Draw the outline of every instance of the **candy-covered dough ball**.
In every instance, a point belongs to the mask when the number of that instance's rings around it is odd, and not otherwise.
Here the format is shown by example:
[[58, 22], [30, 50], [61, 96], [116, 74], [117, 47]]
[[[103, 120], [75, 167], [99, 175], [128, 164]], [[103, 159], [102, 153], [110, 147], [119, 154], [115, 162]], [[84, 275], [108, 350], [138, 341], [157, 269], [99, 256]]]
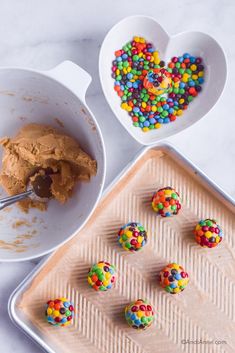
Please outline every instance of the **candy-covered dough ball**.
[[160, 189], [153, 195], [152, 200], [152, 207], [155, 212], [163, 217], [167, 217], [175, 215], [177, 215], [179, 211], [181, 208], [181, 202], [179, 194], [172, 188], [170, 186]]
[[115, 282], [116, 278], [116, 271], [115, 266], [110, 264], [110, 263], [102, 261], [101, 261], [94, 265], [93, 265], [89, 271], [88, 276], [88, 282], [93, 289], [97, 291], [106, 291], [112, 288]]
[[146, 300], [139, 299], [136, 301], [132, 302], [128, 305], [126, 306], [125, 311], [125, 317], [129, 326], [133, 328], [138, 330], [145, 329], [150, 326], [153, 322], [154, 318], [154, 313], [152, 307]]
[[74, 307], [72, 302], [71, 302], [66, 298], [62, 298], [51, 300], [48, 301], [46, 305], [46, 313], [45, 313], [48, 323], [55, 326], [66, 326], [70, 325], [72, 320], [74, 316]]
[[163, 94], [168, 93], [171, 86], [172, 81], [171, 79], [171, 75], [166, 69], [162, 68], [155, 68], [155, 69], [148, 71], [148, 72], [145, 77], [143, 82], [144, 88], [148, 90], [148, 92], [153, 94], [155, 95], [159, 95]]
[[187, 285], [189, 281], [188, 273], [183, 269], [183, 267], [175, 263], [171, 263], [166, 266], [160, 273], [160, 283], [163, 288], [168, 292], [172, 294], [175, 294], [180, 292], [184, 290]]
[[137, 222], [130, 222], [121, 227], [121, 228], [118, 233], [118, 241], [121, 246], [126, 250], [133, 251], [131, 252], [139, 251], [147, 242], [147, 233], [143, 225]]
[[206, 220], [201, 220], [196, 226], [194, 232], [195, 238], [197, 243], [204, 247], [212, 248], [217, 246], [222, 240], [223, 236], [223, 233], [221, 227], [217, 224], [215, 220], [209, 219], [204, 219]]

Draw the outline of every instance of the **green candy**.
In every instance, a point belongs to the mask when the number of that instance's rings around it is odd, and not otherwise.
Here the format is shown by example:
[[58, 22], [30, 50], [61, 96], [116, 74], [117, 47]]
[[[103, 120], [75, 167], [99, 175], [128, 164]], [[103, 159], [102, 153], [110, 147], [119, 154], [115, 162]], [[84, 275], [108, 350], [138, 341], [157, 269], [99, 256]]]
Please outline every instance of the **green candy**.
[[177, 199], [177, 197], [178, 197], [176, 193], [172, 193], [171, 196], [173, 199]]
[[162, 203], [160, 203], [157, 205], [158, 209], [163, 209], [164, 207]]
[[176, 210], [177, 208], [177, 206], [176, 205], [172, 205], [171, 208], [172, 210]]
[[71, 315], [71, 311], [69, 310], [68, 309], [65, 313], [65, 314], [67, 317]]
[[178, 61], [175, 65], [175, 67], [179, 69], [181, 65]]
[[129, 249], [131, 246], [132, 245], [128, 242], [126, 242], [125, 245], [125, 247]]
[[189, 103], [190, 102], [193, 100], [193, 96], [190, 95], [190, 97], [189, 95], [187, 99]]
[[138, 61], [139, 60], [139, 56], [137, 55], [135, 55], [132, 57], [133, 61]]
[[135, 127], [139, 127], [139, 123], [137, 122], [133, 122], [133, 124]]
[[140, 122], [144, 122], [146, 120], [144, 116], [140, 116], [139, 120]]
[[103, 273], [98, 275], [98, 279], [101, 281], [102, 281], [106, 278], [105, 277]]
[[172, 288], [170, 286], [166, 286], [165, 289], [167, 292], [171, 293], [172, 292]]
[[147, 317], [143, 316], [141, 318], [141, 322], [143, 323], [147, 323], [148, 322]]
[[144, 227], [142, 226], [140, 226], [138, 227], [139, 231], [145, 231]]
[[160, 113], [164, 112], [163, 111], [163, 108], [162, 107], [158, 107], [157, 111]]
[[166, 111], [164, 110], [161, 115], [164, 117], [167, 117], [168, 115], [168, 111]]
[[209, 220], [206, 220], [206, 225], [210, 227], [211, 226], [214, 224]]
[[126, 234], [123, 234], [122, 237], [123, 241], [126, 241], [128, 238]]
[[155, 127], [152, 123], [149, 127], [149, 129], [154, 129]]
[[124, 67], [128, 67], [129, 66], [129, 62], [128, 61], [124, 61], [123, 64]]
[[101, 286], [100, 285], [99, 290], [104, 291], [106, 291], [106, 287], [105, 286]]

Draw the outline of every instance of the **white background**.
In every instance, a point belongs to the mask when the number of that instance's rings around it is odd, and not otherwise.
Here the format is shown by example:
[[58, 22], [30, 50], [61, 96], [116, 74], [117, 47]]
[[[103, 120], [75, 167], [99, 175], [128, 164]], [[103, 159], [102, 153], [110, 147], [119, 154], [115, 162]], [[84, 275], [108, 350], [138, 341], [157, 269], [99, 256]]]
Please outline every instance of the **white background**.
[[[144, 14], [152, 16], [171, 34], [183, 31], [194, 30], [206, 32], [215, 38], [223, 47], [227, 56], [228, 70], [228, 81], [223, 95], [213, 110], [194, 126], [170, 139], [173, 144], [188, 157], [231, 196], [235, 197], [235, 44], [235, 31], [234, 27], [235, 9], [235, 0], [229, 0], [163, 0], [135, 0], [108, 0], [88, 0], [84, 1], [76, 0], [0, 0], [0, 66], [23, 66], [41, 69], [49, 69], [66, 59], [72, 60], [88, 71], [93, 76], [93, 81], [87, 93], [87, 102], [94, 113], [101, 127], [104, 137], [107, 150], [108, 168], [106, 184], [110, 182], [114, 177], [136, 153], [141, 147], [125, 132], [112, 113], [102, 94], [98, 76], [98, 52], [106, 32], [118, 21], [125, 16], [136, 14]], [[17, 285], [34, 267], [37, 260], [18, 264], [0, 264], [0, 352], [9, 353], [24, 353], [41, 352], [41, 349], [32, 343], [17, 329], [11, 323], [7, 313], [7, 303], [9, 295]]]

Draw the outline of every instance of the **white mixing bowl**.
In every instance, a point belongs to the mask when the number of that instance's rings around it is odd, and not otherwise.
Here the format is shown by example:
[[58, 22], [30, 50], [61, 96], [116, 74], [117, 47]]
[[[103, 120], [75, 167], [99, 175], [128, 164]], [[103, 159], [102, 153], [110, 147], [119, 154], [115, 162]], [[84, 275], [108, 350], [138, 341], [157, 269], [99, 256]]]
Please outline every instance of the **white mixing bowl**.
[[[73, 197], [63, 206], [54, 200], [50, 201], [47, 212], [32, 210], [26, 215], [15, 205], [9, 209], [0, 211], [0, 261], [17, 261], [35, 258], [46, 254], [53, 250], [73, 236], [84, 224], [94, 209], [101, 195], [105, 176], [105, 156], [103, 139], [98, 125], [93, 115], [87, 106], [85, 100], [85, 93], [91, 81], [90, 75], [72, 62], [66, 61], [50, 71], [42, 72], [17, 68], [0, 68], [0, 136], [14, 136], [23, 125], [32, 122], [51, 125], [63, 132], [72, 136], [78, 140], [82, 148], [97, 161], [98, 169], [97, 175], [88, 183], [79, 183]], [[1, 197], [6, 195], [2, 190]], [[0, 161], [2, 156], [1, 148]]]

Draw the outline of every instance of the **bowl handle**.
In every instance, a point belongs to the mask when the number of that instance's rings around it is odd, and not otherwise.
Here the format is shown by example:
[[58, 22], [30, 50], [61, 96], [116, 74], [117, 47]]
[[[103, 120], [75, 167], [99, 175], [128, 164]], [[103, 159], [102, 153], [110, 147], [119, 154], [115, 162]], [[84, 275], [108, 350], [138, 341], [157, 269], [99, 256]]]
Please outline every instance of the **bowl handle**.
[[74, 63], [70, 61], [65, 61], [63, 62], [52, 69], [46, 72], [48, 76], [55, 79], [56, 80], [67, 87], [69, 89], [75, 93], [81, 100], [81, 101], [85, 102], [85, 95], [88, 88], [92, 80], [91, 76], [84, 70], [80, 67]]

